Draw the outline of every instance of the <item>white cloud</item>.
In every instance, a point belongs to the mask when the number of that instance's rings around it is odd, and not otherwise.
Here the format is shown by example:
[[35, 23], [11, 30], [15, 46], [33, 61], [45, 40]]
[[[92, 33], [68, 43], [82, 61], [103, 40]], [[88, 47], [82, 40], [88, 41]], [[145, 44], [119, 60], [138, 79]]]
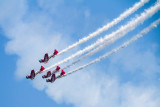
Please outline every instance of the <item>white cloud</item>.
[[[155, 79], [154, 77], [159, 69], [154, 52], [155, 51], [149, 50], [138, 53], [140, 52], [133, 47], [129, 47], [110, 58], [111, 62], [107, 66], [109, 67], [107, 73], [102, 70], [97, 68], [96, 66], [100, 66], [99, 64], [78, 72], [65, 78], [57, 80], [54, 84], [47, 84], [44, 79], [43, 81], [40, 74], [33, 82], [33, 85], [36, 89], [41, 90], [45, 90], [47, 95], [51, 97], [55, 101], [58, 103], [70, 103], [77, 107], [116, 107], [118, 106], [123, 107], [160, 107], [160, 97], [158, 87], [150, 83], [146, 85], [140, 85], [145, 84], [149, 81], [145, 80], [137, 81], [142, 84], [135, 85], [138, 84], [131, 79], [124, 82], [120, 82], [124, 79], [124, 76], [120, 75], [118, 73], [122, 74], [128, 71], [134, 74], [137, 73], [142, 72], [143, 78], [150, 80]], [[16, 78], [24, 78], [28, 74], [31, 69], [39, 69], [40, 63], [39, 65], [38, 59], [42, 57], [45, 52], [51, 53], [56, 48], [62, 49], [72, 43], [73, 39], [63, 35], [67, 35], [71, 32], [69, 31], [60, 32], [52, 28], [58, 24], [51, 20], [53, 17], [43, 12], [44, 17], [38, 17], [42, 15], [38, 13], [38, 16], [32, 17], [35, 15], [32, 13], [27, 13], [28, 6], [25, 0], [20, 2], [15, 0], [14, 3], [12, 0], [8, 5], [8, 1], [3, 1], [0, 5], [0, 25], [3, 29], [7, 38], [8, 36], [9, 40], [6, 47], [6, 52], [11, 54], [15, 54], [19, 56], [17, 63]], [[59, 15], [57, 8], [65, 6], [65, 1], [58, 2], [54, 5], [51, 5], [55, 2], [48, 2], [41, 0], [38, 1], [39, 5], [42, 9], [42, 11], [46, 9], [50, 9], [50, 13], [55, 13]], [[49, 62], [48, 66], [52, 64], [53, 61], [57, 61], [62, 59], [69, 54], [56, 58]], [[77, 12], [73, 11], [70, 13], [76, 13], [75, 17], [79, 16], [84, 15], [85, 11], [81, 10], [83, 12]], [[72, 31], [72, 25], [62, 25], [58, 27], [64, 30], [63, 26], [70, 27]], [[156, 45], [153, 45], [154, 50], [156, 50]], [[70, 14], [68, 10], [65, 14]], [[72, 9], [68, 9], [71, 10], [75, 7], [73, 5]], [[136, 78], [137, 75], [132, 75]], [[24, 21], [24, 17], [27, 18]], [[118, 68], [119, 65], [122, 68]], [[118, 71], [121, 69], [124, 71]], [[65, 16], [63, 20], [65, 20]]]
[[158, 90], [157, 90], [152, 87], [135, 87], [128, 85], [130, 86], [126, 85], [128, 86], [125, 86], [121, 89], [123, 90], [122, 93], [122, 102], [123, 100], [125, 101], [121, 103], [121, 106], [124, 107], [129, 107], [127, 106], [134, 107], [158, 107], [160, 104], [159, 102], [160, 100], [158, 92]]
[[61, 80], [57, 80], [54, 84], [52, 84], [48, 87], [46, 91], [49, 96], [59, 103], [64, 102], [73, 104], [77, 107], [86, 107], [90, 106], [93, 107], [100, 107], [98, 106], [104, 107], [108, 106], [113, 107], [118, 107], [116, 106], [125, 107], [129, 107], [127, 106], [136, 107], [140, 107], [144, 106], [149, 107], [153, 106], [154, 107], [158, 107], [160, 103], [159, 102], [160, 98], [158, 94], [158, 90], [157, 90], [153, 87], [134, 86], [133, 84], [127, 84], [129, 83], [122, 84], [121, 85], [115, 77], [110, 77], [106, 75], [101, 75], [97, 76], [94, 72], [98, 72], [94, 70], [91, 74], [90, 72], [92, 71], [87, 72], [79, 73], [76, 74]]
[[[109, 66], [109, 70], [112, 71], [118, 72], [119, 68], [122, 71], [129, 73], [130, 72], [131, 74], [136, 76], [139, 77], [141, 76], [147, 80], [145, 81], [152, 81], [153, 79], [157, 79], [156, 76], [159, 72], [160, 67], [157, 61], [157, 59], [154, 53], [156, 51], [155, 46], [147, 47], [149, 48], [145, 50], [141, 50], [144, 48], [141, 46], [137, 47], [136, 43], [135, 45], [130, 46], [126, 49], [123, 50], [119, 52], [110, 59], [111, 63], [111, 66]], [[153, 45], [155, 45], [154, 43]]]
[[[9, 28], [11, 29], [15, 23], [16, 25], [18, 21], [20, 21], [25, 12], [27, 7], [26, 2], [25, 0], [19, 0], [21, 1], [15, 0], [17, 1], [7, 0], [2, 0], [4, 1], [0, 1], [0, 23], [4, 29], [3, 30], [7, 29], [5, 28]], [[7, 34], [7, 36], [11, 36], [8, 34]], [[8, 33], [7, 31], [5, 32]]]
[[89, 10], [85, 10], [84, 14], [86, 18], [89, 18], [90, 16], [90, 11]]
[[38, 2], [37, 2], [40, 7], [41, 9], [42, 7], [45, 11], [49, 11], [48, 12], [53, 14], [56, 13], [57, 9], [63, 5], [64, 4], [64, 0], [53, 0], [55, 1], [51, 0], [47, 0], [47, 1], [42, 0], [38, 0]]

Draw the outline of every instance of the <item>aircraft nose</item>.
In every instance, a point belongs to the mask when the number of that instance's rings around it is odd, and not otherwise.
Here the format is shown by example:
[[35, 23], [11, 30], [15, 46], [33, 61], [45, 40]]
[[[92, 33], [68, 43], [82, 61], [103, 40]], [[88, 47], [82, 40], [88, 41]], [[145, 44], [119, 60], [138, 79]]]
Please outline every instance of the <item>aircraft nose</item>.
[[29, 79], [27, 75], [26, 78], [27, 79]]
[[46, 82], [50, 82], [47, 78], [46, 81]]
[[44, 74], [42, 77], [43, 78], [45, 78]]

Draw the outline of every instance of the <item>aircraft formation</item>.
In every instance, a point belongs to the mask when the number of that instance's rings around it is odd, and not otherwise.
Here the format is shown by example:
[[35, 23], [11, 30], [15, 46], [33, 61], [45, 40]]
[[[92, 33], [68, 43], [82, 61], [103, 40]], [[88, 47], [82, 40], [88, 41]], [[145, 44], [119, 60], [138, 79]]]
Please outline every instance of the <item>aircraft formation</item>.
[[[47, 74], [42, 76], [42, 78], [47, 78], [51, 77], [51, 79], [47, 79], [46, 82], [53, 82], [58, 78], [59, 78], [65, 74], [64, 70], [61, 70], [61, 73], [57, 76], [54, 74], [60, 71], [60, 67], [58, 66], [57, 65], [56, 69], [51, 72], [52, 71], [48, 71]], [[45, 54], [43, 59], [40, 59], [39, 62], [42, 63], [47, 63], [50, 59], [55, 57], [58, 53], [59, 52], [55, 49], [53, 54], [49, 55], [48, 54], [48, 53]], [[41, 66], [40, 70], [35, 72], [36, 71], [32, 70], [31, 71], [30, 75], [27, 75], [26, 77], [27, 79], [31, 79], [31, 80], [35, 78], [35, 76], [39, 74], [40, 73], [46, 69], [42, 66]]]
[[[78, 51], [65, 59], [47, 68], [41, 66], [39, 70], [35, 71], [36, 70], [31, 70], [30, 74], [25, 77], [28, 79], [29, 79], [33, 80], [36, 76], [37, 75], [45, 72], [46, 70], [46, 74], [41, 77], [44, 79], [46, 79], [46, 82], [52, 83], [56, 80], [66, 76], [83, 69], [104, 59], [117, 52], [123, 48], [127, 47], [130, 44], [142, 37], [149, 32], [154, 28], [158, 26], [160, 22], [160, 18], [151, 23], [150, 25], [146, 27], [140, 32], [136, 35], [132, 37], [132, 38], [116, 48], [110, 51], [105, 53], [104, 55], [100, 56], [94, 60], [71, 71], [66, 73], [64, 70], [73, 65], [74, 65], [84, 59], [87, 58], [92, 55], [101, 50], [109, 45], [114, 43], [116, 41], [124, 36], [129, 32], [133, 30], [139, 25], [143, 24], [143, 22], [149, 18], [150, 18], [160, 10], [160, 1], [154, 2], [156, 3], [144, 11], [139, 15], [137, 16], [136, 14], [135, 18], [131, 18], [131, 20], [126, 24], [121, 26], [118, 30], [114, 31], [110, 34], [104, 36], [104, 38], [100, 37], [102, 38], [99, 39], [94, 43], [88, 46], [83, 49]], [[136, 11], [146, 3], [150, 1], [151, 0], [140, 0], [140, 1], [134, 4], [133, 7], [132, 7], [128, 9], [124, 12], [117, 18], [107, 24], [101, 28], [97, 29], [96, 31], [81, 39], [77, 42], [69, 46], [63, 50], [59, 52], [55, 49], [53, 53], [54, 54], [49, 55], [46, 53], [43, 58], [39, 60], [40, 63], [44, 63], [45, 64], [50, 60], [64, 53], [81, 44], [99, 35], [103, 32], [107, 30], [117, 24]], [[61, 64], [66, 63], [72, 59], [81, 55], [85, 53], [87, 53], [76, 60], [70, 64], [62, 68], [60, 66]], [[53, 69], [54, 67], [54, 70], [50, 70]]]

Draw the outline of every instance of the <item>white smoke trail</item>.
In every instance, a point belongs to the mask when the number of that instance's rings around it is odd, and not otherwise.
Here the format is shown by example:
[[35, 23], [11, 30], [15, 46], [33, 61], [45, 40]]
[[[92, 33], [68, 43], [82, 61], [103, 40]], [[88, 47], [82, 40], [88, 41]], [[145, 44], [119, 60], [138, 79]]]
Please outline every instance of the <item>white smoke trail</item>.
[[66, 69], [71, 66], [75, 64], [88, 57], [99, 51], [105, 47], [113, 43], [121, 37], [125, 35], [120, 35], [122, 36], [118, 35], [120, 36], [116, 36], [107, 41], [103, 44], [98, 47], [87, 54], [81, 57], [77, 60], [66, 66], [61, 69]]
[[65, 74], [63, 77], [73, 73], [82, 69], [86, 68], [86, 67], [98, 62], [104, 59], [113, 54], [117, 52], [121, 49], [128, 46], [130, 44], [134, 42], [140, 38], [142, 37], [149, 32], [154, 28], [157, 27], [157, 26], [160, 22], [160, 18], [154, 22], [149, 26], [143, 30], [137, 35], [133, 37], [133, 38], [126, 42], [122, 45], [115, 49], [114, 49], [111, 51], [102, 56], [101, 56], [98, 58], [94, 60], [89, 63], [79, 67], [76, 69]]
[[78, 56], [88, 51], [89, 51], [95, 47], [106, 41], [115, 36], [125, 35], [127, 33], [132, 30], [138, 25], [140, 24], [145, 20], [150, 17], [160, 9], [160, 4], [159, 2], [157, 3], [153, 6], [146, 10], [144, 11], [146, 12], [141, 13], [141, 15], [136, 18], [132, 20], [127, 24], [121, 27], [121, 28], [114, 32], [108, 35], [106, 35], [102, 40], [102, 38], [98, 40], [98, 41], [91, 45], [87, 47], [82, 50], [81, 50], [67, 58], [47, 68], [43, 71], [43, 72], [55, 67], [64, 63], [65, 63], [70, 60], [77, 56]]
[[118, 23], [124, 19], [128, 16], [133, 13], [138, 9], [143, 6], [143, 5], [149, 1], [150, 0], [141, 0], [141, 1], [135, 4], [134, 5], [134, 6], [128, 9], [117, 18], [115, 19], [111, 22], [101, 28], [97, 29], [96, 31], [88, 35], [88, 36], [81, 39], [77, 42], [71, 45], [57, 54], [58, 55], [59, 55], [77, 46], [89, 40], [89, 39], [93, 39], [91, 38], [95, 37], [104, 31], [108, 30], [110, 28]]

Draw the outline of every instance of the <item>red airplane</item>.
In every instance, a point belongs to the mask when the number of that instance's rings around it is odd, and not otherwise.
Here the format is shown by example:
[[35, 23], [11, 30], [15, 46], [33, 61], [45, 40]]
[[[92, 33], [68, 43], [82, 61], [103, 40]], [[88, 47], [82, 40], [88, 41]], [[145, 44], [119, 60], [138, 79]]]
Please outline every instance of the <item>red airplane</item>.
[[47, 63], [49, 60], [50, 59], [54, 57], [58, 54], [58, 51], [55, 49], [53, 54], [49, 56], [47, 52], [44, 56], [44, 59], [39, 60], [40, 63]]
[[27, 75], [26, 77], [27, 79], [31, 79], [31, 80], [35, 78], [35, 74], [36, 75], [34, 70], [31, 70], [31, 71], [30, 75]]
[[53, 83], [56, 79], [60, 78], [65, 75], [65, 74], [64, 70], [62, 70], [60, 75], [59, 75], [56, 77], [55, 73], [52, 74], [51, 79], [47, 79], [46, 82], [50, 82]]
[[40, 69], [40, 70], [35, 72], [33, 69], [30, 74], [31, 75], [27, 75], [26, 78], [29, 79], [33, 80], [37, 74], [41, 73], [44, 69], [45, 71], [45, 69], [42, 65]]
[[53, 72], [52, 74], [51, 71], [48, 71], [47, 74], [42, 76], [42, 78], [47, 78], [51, 76], [53, 74], [59, 71], [60, 69], [60, 67], [58, 65], [57, 67]]

